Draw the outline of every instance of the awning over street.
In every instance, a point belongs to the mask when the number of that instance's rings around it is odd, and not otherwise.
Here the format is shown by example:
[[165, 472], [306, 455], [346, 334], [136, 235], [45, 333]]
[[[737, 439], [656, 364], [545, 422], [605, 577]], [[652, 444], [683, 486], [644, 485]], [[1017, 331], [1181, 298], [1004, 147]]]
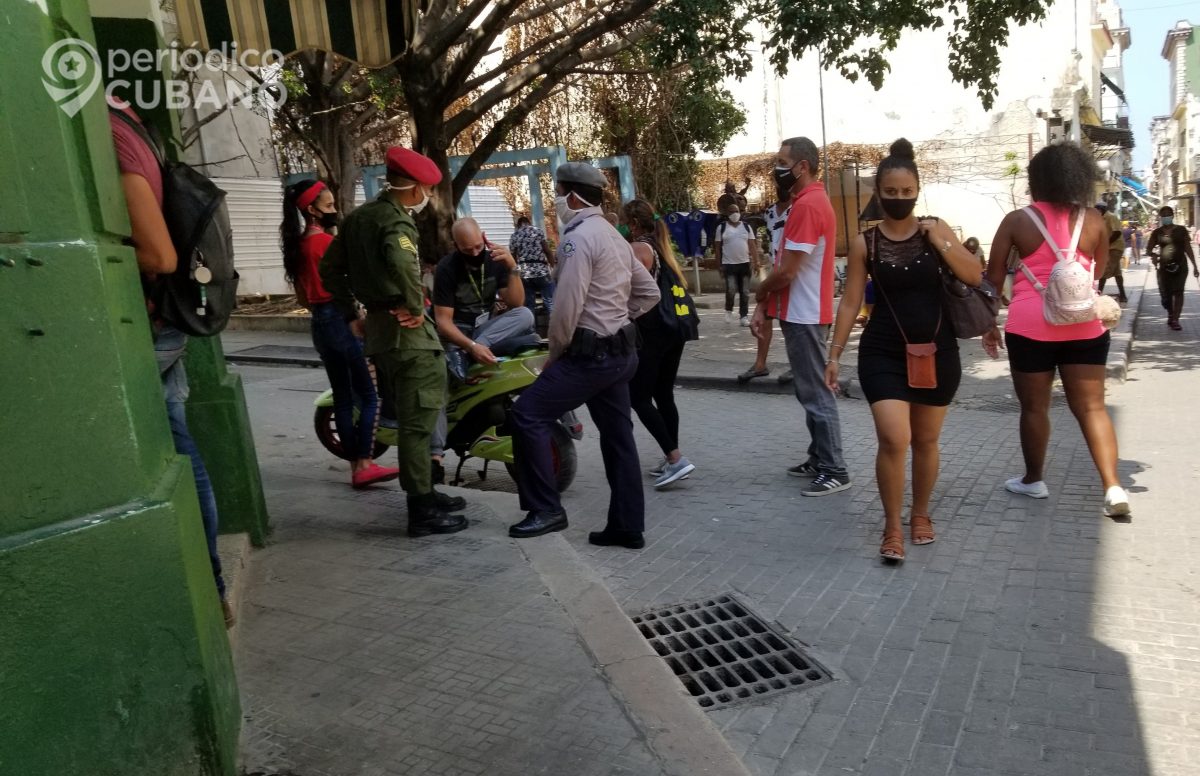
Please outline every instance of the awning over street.
[[389, 63], [403, 52], [415, 26], [417, 12], [428, 0], [242, 0], [178, 0], [175, 7], [184, 45], [197, 45], [202, 49], [231, 48], [236, 40], [238, 51], [278, 49], [285, 54], [312, 48], [335, 52], [368, 67], [378, 67]]
[[1120, 181], [1131, 190], [1143, 197], [1149, 193], [1147, 188], [1142, 184], [1136, 181], [1126, 177], [1119, 177]]

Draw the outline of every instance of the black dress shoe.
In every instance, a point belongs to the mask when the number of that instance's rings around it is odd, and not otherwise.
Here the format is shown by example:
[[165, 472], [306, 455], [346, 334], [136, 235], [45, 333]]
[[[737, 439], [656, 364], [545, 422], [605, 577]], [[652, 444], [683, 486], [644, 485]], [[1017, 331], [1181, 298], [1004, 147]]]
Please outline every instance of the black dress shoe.
[[467, 502], [464, 497], [454, 496], [438, 491], [435, 488], [434, 492], [436, 506], [446, 512], [460, 512], [467, 508]]
[[550, 512], [530, 511], [525, 519], [509, 528], [509, 536], [515, 538], [530, 538], [565, 529], [569, 526], [566, 511]]
[[628, 532], [607, 530], [589, 533], [589, 543], [599, 546], [618, 546], [630, 549], [643, 549], [646, 543], [642, 532]]
[[468, 527], [468, 521], [462, 515], [451, 515], [437, 505], [432, 494], [408, 500], [408, 536], [413, 537], [419, 537], [434, 534], [448, 534], [462, 531]]

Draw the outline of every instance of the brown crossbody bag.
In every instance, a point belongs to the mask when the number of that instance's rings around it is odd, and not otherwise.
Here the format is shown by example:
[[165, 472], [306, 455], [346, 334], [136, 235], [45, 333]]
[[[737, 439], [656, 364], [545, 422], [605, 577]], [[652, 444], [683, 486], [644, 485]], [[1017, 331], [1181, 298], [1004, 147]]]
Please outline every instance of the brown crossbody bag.
[[[939, 300], [939, 315], [932, 342], [911, 344], [888, 298], [884, 285], [880, 280], [877, 272], [873, 272], [876, 281], [875, 285], [888, 307], [905, 343], [907, 378], [909, 387], [919, 389], [933, 389], [937, 388], [936, 355], [937, 350], [936, 339], [942, 323], [943, 311]], [[878, 259], [878, 226], [874, 232], [871, 262], [874, 271], [874, 264]]]

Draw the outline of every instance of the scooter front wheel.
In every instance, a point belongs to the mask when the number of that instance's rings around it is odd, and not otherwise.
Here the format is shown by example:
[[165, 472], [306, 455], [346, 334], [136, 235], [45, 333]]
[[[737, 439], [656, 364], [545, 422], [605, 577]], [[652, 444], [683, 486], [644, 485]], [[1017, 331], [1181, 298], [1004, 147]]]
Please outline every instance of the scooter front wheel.
[[[314, 414], [314, 425], [316, 436], [323, 446], [332, 454], [344, 460], [351, 460], [344, 450], [340, 437], [337, 431], [333, 407], [317, 407]], [[388, 450], [389, 446], [376, 440], [373, 447], [372, 458], [378, 458]], [[357, 408], [354, 414], [357, 422], [358, 414]]]
[[[560, 424], [556, 423], [552, 428], [551, 435], [551, 449], [552, 459], [557, 488], [560, 493], [565, 492], [573, 482], [577, 472], [577, 453], [574, 440], [568, 430]], [[514, 464], [508, 463], [506, 469], [515, 482], [518, 478], [517, 471]]]

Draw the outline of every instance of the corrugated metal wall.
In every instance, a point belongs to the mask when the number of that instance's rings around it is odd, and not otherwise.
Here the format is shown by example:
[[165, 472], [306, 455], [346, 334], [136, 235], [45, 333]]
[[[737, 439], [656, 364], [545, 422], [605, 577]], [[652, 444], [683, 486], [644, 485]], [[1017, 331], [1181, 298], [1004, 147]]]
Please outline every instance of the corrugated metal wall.
[[514, 219], [513, 214], [499, 189], [487, 186], [470, 186], [468, 190], [471, 214], [478, 222], [490, 241], [496, 244], [507, 247], [514, 229]]
[[233, 236], [235, 265], [241, 276], [239, 295], [272, 294], [287, 294], [293, 292], [284, 279], [279, 241], [279, 227], [282, 216], [283, 187], [280, 180], [273, 178], [213, 178], [214, 183], [227, 192], [227, 200]]

